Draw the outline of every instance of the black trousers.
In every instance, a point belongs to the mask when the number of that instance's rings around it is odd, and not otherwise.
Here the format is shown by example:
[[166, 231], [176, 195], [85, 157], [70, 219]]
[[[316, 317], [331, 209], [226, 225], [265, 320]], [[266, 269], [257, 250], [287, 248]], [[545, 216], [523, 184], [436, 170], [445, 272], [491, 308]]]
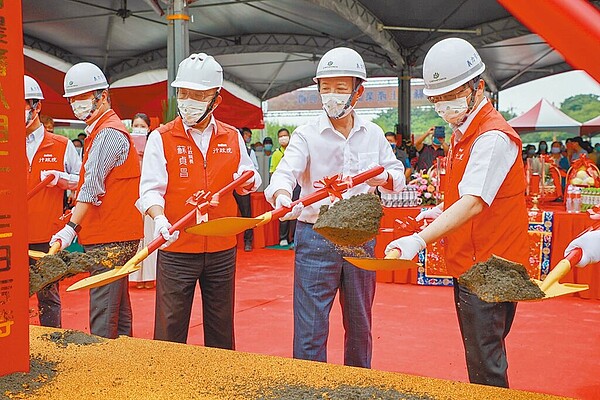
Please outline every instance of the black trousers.
[[[38, 304], [38, 308], [39, 318], [41, 326], [61, 328], [61, 301], [59, 293], [59, 282], [54, 282], [36, 293]], [[43, 243], [29, 244], [29, 249], [47, 253], [50, 247], [48, 242]], [[37, 261], [29, 257], [29, 264], [34, 265]]]
[[[294, 242], [294, 236], [296, 224], [296, 219], [292, 220], [279, 221], [279, 240], [287, 240], [290, 242]], [[293, 191], [292, 196], [292, 200], [294, 201], [299, 199], [301, 187], [297, 184]]]
[[517, 303], [510, 302], [492, 303], [484, 302], [454, 279], [454, 299], [465, 351], [469, 379], [472, 383], [509, 388], [507, 371], [508, 367], [506, 352], [505, 339], [511, 328], [515, 316]]
[[[234, 191], [234, 197], [236, 201], [242, 217], [248, 217], [248, 218], [252, 217], [251, 203], [250, 194], [245, 195], [241, 195]], [[245, 243], [249, 243], [252, 244], [253, 240], [253, 229], [247, 229], [244, 233], [244, 239]]]
[[187, 342], [189, 325], [196, 284], [199, 283], [202, 297], [204, 340], [205, 346], [227, 349], [235, 349], [234, 331], [234, 304], [236, 248], [212, 253], [182, 253], [163, 251], [158, 251], [156, 286], [156, 298], [154, 339], [183, 343]]

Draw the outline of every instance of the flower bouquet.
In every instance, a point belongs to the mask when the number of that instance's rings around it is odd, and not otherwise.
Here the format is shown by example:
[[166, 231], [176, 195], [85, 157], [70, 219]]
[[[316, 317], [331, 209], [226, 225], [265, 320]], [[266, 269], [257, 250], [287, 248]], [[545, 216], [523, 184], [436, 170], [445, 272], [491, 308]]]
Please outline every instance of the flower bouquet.
[[418, 197], [421, 198], [421, 205], [433, 205], [437, 204], [437, 195], [436, 190], [437, 182], [437, 178], [429, 174], [422, 172], [416, 172], [411, 175], [413, 179], [408, 183], [407, 187], [413, 187], [416, 192]]

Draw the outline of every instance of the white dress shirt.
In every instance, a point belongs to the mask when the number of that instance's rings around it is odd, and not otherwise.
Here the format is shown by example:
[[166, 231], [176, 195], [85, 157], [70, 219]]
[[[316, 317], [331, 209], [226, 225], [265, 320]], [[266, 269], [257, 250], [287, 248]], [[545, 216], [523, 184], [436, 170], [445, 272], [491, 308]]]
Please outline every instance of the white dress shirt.
[[[136, 204], [139, 210], [144, 214], [152, 205], [157, 205], [164, 208], [164, 197], [168, 183], [167, 162], [165, 158], [162, 138], [160, 133], [155, 130], [150, 135], [147, 142], [142, 163], [142, 171], [140, 185], [140, 198]], [[203, 132], [187, 127], [184, 123], [184, 127], [202, 153], [205, 158], [209, 147], [210, 139], [216, 127], [215, 119], [211, 115], [211, 120]], [[256, 170], [248, 154], [245, 143], [241, 135], [238, 135], [238, 139], [240, 151], [240, 161], [238, 166], [237, 173], [241, 173], [247, 170], [255, 171], [253, 191], [262, 183], [260, 175]]]
[[[284, 156], [273, 174], [269, 185], [264, 192], [267, 200], [275, 206], [274, 194], [278, 190], [283, 189], [291, 194], [297, 182], [301, 187], [301, 198], [318, 190], [312, 186], [314, 182], [323, 178], [341, 173], [345, 177], [356, 175], [376, 165], [383, 166], [393, 181], [393, 191], [380, 187], [380, 191], [385, 193], [398, 192], [405, 186], [404, 168], [402, 162], [397, 160], [381, 128], [353, 113], [354, 125], [347, 138], [335, 130], [326, 114], [322, 112], [320, 116], [311, 123], [298, 127], [292, 135]], [[331, 204], [330, 198], [305, 206], [298, 220], [312, 224], [316, 222], [321, 204]], [[356, 186], [345, 192], [343, 197], [348, 198], [354, 195], [375, 190], [364, 183]]]
[[[70, 140], [68, 140], [64, 157], [64, 170], [68, 175], [69, 186], [76, 186], [79, 179], [79, 174], [82, 161], [73, 144]], [[26, 150], [30, 167], [33, 159], [43, 140], [45, 130], [43, 125], [40, 125], [37, 129], [27, 136], [26, 141]]]
[[[491, 205], [506, 177], [520, 153], [517, 145], [504, 133], [498, 130], [491, 130], [484, 133], [476, 139], [472, 146], [469, 159], [462, 179], [458, 186], [459, 196], [470, 195], [480, 197], [487, 205]], [[475, 110], [470, 114], [463, 124], [455, 128], [455, 142], [459, 140], [466, 131], [475, 117], [488, 102], [485, 97]]]

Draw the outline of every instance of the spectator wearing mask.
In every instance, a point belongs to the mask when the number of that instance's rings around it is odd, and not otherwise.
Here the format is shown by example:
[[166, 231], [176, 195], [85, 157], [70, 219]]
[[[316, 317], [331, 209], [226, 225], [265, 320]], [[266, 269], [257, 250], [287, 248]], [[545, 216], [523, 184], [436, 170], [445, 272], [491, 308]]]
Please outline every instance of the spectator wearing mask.
[[[285, 127], [278, 130], [278, 142], [280, 146], [273, 153], [271, 159], [270, 174], [274, 173], [282, 158], [290, 140], [290, 133]], [[279, 227], [279, 245], [283, 247], [293, 244], [296, 224], [296, 219], [290, 220], [280, 220]], [[292, 201], [298, 200], [301, 189], [300, 185], [296, 185], [292, 194]]]
[[562, 153], [563, 144], [559, 141], [554, 141], [551, 145], [550, 154], [553, 159], [556, 165], [562, 170], [566, 172], [570, 166], [568, 159]]
[[547, 154], [548, 154], [548, 146], [546, 141], [540, 141], [538, 145], [537, 152], [538, 155]]
[[530, 144], [526, 146], [525, 151], [525, 157], [528, 158], [532, 158], [536, 157], [536, 150], [534, 145], [533, 145]]
[[[236, 191], [234, 191], [234, 196], [238, 206], [241, 216], [249, 218], [252, 217], [251, 203], [250, 194], [240, 194]], [[256, 170], [259, 171], [259, 163], [255, 151], [252, 147], [251, 143], [252, 137], [252, 131], [246, 127], [242, 127], [240, 132], [246, 145], [246, 150]], [[253, 229], [247, 229], [244, 233], [244, 251], [248, 252], [252, 251], [253, 245]]]
[[[433, 164], [437, 157], [444, 157], [448, 150], [448, 146], [445, 141], [445, 134], [439, 133], [435, 135], [435, 127], [431, 127], [426, 133], [418, 138], [415, 142], [415, 146], [419, 154], [415, 170], [418, 171], [427, 171]], [[425, 139], [430, 136], [433, 136], [431, 145], [424, 144]]]
[[408, 154], [404, 150], [403, 148], [398, 146], [397, 141], [397, 135], [393, 132], [386, 132], [385, 135], [386, 138], [390, 144], [395, 155], [397, 159], [403, 163], [405, 171], [405, 177], [407, 182], [409, 181], [412, 173], [412, 169]]
[[83, 142], [79, 139], [76, 138], [71, 140], [74, 146], [76, 151], [80, 158], [84, 157], [83, 156]]
[[271, 157], [273, 150], [273, 140], [269, 137], [265, 137], [263, 140], [263, 144], [264, 152], [265, 156]]
[[77, 137], [82, 143], [85, 143], [85, 139], [87, 138], [87, 134], [83, 132], [80, 132]]

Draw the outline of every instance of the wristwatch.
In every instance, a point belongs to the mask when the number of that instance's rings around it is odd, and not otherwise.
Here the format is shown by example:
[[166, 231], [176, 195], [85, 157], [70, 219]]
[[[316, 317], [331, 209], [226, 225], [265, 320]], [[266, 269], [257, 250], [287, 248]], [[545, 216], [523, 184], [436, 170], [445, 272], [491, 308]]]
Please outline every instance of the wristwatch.
[[78, 232], [81, 230], [81, 226], [71, 221], [69, 221], [66, 225], [70, 226], [76, 233], [80, 233]]

